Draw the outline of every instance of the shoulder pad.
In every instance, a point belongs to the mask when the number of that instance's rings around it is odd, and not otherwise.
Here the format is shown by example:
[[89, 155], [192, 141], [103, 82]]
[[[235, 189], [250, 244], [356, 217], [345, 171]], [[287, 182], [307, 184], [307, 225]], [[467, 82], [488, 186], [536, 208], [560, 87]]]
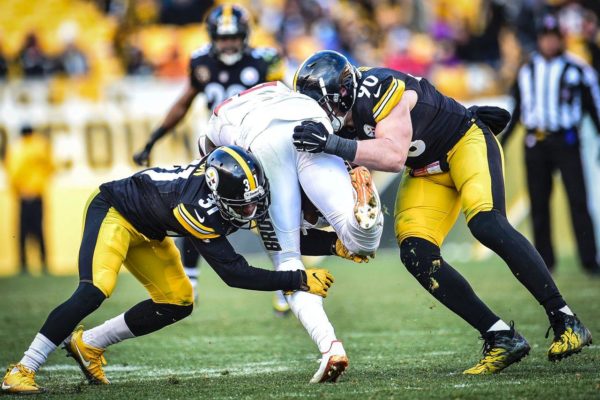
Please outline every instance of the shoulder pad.
[[269, 47], [261, 47], [257, 48], [253, 48], [251, 52], [251, 54], [253, 58], [262, 59], [266, 61], [270, 61], [274, 59], [279, 57], [279, 54], [277, 50], [273, 48]]
[[209, 53], [211, 45], [209, 44], [207, 44], [195, 50], [191, 53], [191, 58], [194, 59], [207, 55]]

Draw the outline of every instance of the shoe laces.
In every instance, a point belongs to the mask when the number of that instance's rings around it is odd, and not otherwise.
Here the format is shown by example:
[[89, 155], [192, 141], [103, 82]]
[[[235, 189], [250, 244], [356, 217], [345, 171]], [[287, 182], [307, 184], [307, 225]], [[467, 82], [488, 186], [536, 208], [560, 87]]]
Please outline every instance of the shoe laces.
[[10, 371], [16, 367], [23, 378], [22, 379], [22, 383], [28, 385], [33, 386], [37, 386], [34, 379], [35, 375], [35, 372], [21, 364], [17, 364], [10, 367], [9, 366]]
[[552, 329], [554, 333], [554, 341], [559, 340], [562, 335], [566, 330], [567, 326], [567, 318], [571, 316], [565, 314], [560, 311], [557, 311], [550, 314], [550, 325], [546, 331], [545, 338], [549, 337], [550, 330]]
[[[505, 331], [490, 331], [492, 332], [487, 332], [478, 338], [484, 341], [482, 348], [482, 353], [484, 357], [488, 355], [495, 347], [497, 338]], [[514, 321], [510, 321], [509, 324], [510, 329], [508, 332], [514, 332]]]

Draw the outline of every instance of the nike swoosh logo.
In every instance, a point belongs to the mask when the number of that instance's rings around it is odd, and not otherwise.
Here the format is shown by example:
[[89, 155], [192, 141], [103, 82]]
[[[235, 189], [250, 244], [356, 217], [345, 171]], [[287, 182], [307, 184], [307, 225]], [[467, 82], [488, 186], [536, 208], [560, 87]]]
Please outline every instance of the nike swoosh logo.
[[1, 388], [2, 386], [2, 390], [7, 390], [11, 388], [11, 386], [10, 385], [6, 385], [3, 381]]
[[87, 368], [91, 363], [91, 362], [85, 359], [81, 353], [76, 343], [74, 346], [76, 350], [79, 355], [79, 357], [83, 365]]
[[379, 97], [382, 85], [379, 85], [379, 86], [376, 93], [374, 93], [374, 97], [378, 98]]
[[315, 132], [313, 135], [318, 138], [322, 140], [326, 140], [327, 136], [325, 135], [321, 136], [316, 134]]
[[194, 210], [195, 214], [197, 218], [200, 223], [204, 223], [205, 218], [200, 216], [197, 210]]
[[319, 278], [316, 273], [311, 274], [313, 275], [313, 276], [319, 283], [323, 284], [323, 283]]

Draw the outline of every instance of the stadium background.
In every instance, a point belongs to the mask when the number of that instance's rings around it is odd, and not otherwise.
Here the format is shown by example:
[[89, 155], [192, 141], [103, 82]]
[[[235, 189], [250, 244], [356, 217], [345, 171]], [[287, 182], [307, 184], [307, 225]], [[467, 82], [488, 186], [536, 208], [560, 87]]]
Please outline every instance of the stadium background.
[[[103, 181], [126, 176], [137, 170], [130, 158], [165, 114], [186, 83], [189, 54], [209, 41], [201, 21], [205, 11], [214, 4], [209, 1], [144, 0], [128, 1], [39, 0], [34, 2], [0, 1], [0, 158], [17, 138], [21, 126], [27, 122], [48, 135], [51, 142], [57, 170], [48, 188], [45, 225], [50, 272], [58, 274], [75, 273], [83, 207], [89, 193]], [[340, 50], [358, 65], [386, 65], [431, 79], [439, 90], [467, 104], [496, 104], [511, 109], [507, 92], [522, 58], [534, 47], [533, 12], [542, 7], [561, 7], [561, 19], [565, 28], [570, 51], [591, 62], [582, 27], [586, 9], [599, 8], [596, 1], [395, 0], [330, 1], [269, 0], [261, 1], [238, 1], [255, 16], [250, 44], [277, 47], [287, 57], [288, 85], [296, 66], [313, 51], [324, 48]], [[200, 95], [182, 126], [158, 144], [153, 154], [152, 165], [185, 164], [195, 156], [195, 138], [208, 117]], [[4, 167], [0, 165], [0, 276], [17, 273], [17, 204], [8, 187]], [[509, 217], [524, 233], [529, 234], [521, 139], [514, 139], [506, 151], [506, 171]], [[600, 228], [600, 141], [588, 121], [583, 131], [583, 148], [594, 216]], [[490, 254], [475, 244], [463, 221], [457, 225], [445, 244], [445, 256], [451, 261], [483, 259]], [[562, 256], [573, 253], [573, 241], [562, 185], [553, 200], [554, 232]], [[27, 36], [35, 33], [44, 58], [38, 70], [27, 71], [20, 54]], [[385, 205], [392, 207], [398, 176], [378, 173], [377, 178]], [[233, 242], [241, 252], [259, 250], [256, 238], [243, 235]], [[388, 217], [382, 247], [395, 247], [391, 221]]]

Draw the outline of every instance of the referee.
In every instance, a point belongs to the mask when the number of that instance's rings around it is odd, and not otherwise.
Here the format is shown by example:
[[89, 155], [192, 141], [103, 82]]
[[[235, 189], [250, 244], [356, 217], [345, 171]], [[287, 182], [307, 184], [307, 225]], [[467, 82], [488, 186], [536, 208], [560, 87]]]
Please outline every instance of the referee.
[[520, 68], [513, 94], [515, 103], [512, 120], [500, 142], [504, 144], [513, 132], [516, 124], [520, 121], [526, 129], [525, 144], [525, 158], [535, 245], [550, 271], [555, 267], [555, 258], [552, 244], [549, 206], [554, 172], [559, 169], [568, 197], [573, 227], [577, 242], [581, 262], [585, 270], [592, 275], [600, 276], [593, 224], [589, 213], [580, 150], [579, 129], [584, 111], [590, 114], [596, 128], [600, 133], [600, 90], [596, 74], [592, 69], [565, 53], [565, 42], [557, 20], [553, 15], [546, 15], [538, 27], [537, 36], [538, 52], [534, 52], [529, 61]]

